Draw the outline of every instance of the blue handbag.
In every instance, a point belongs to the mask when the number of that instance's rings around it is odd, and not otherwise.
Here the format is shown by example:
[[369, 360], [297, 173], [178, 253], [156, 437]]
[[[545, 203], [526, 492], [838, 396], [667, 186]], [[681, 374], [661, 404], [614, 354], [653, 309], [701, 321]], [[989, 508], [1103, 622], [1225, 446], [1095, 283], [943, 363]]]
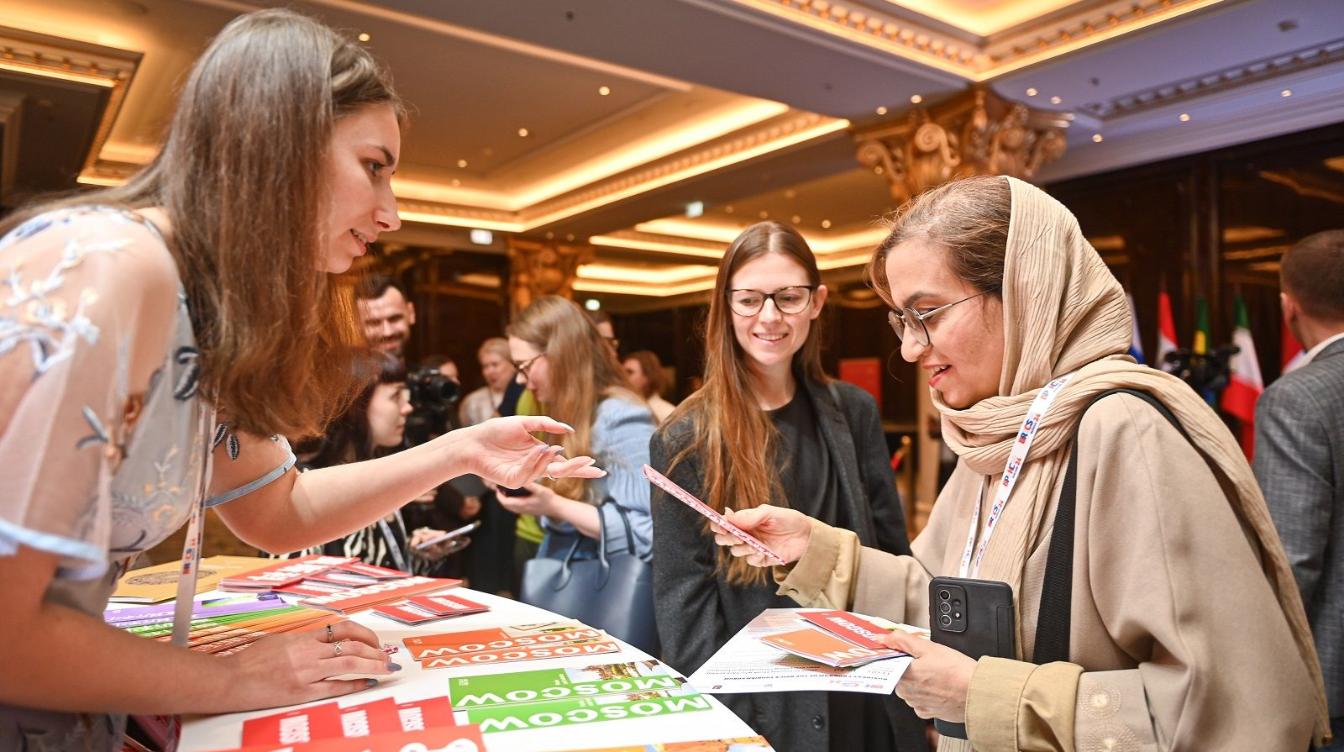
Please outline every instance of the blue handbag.
[[655, 657], [659, 648], [654, 612], [651, 564], [638, 557], [626, 510], [609, 497], [598, 510], [609, 504], [616, 510], [625, 530], [623, 551], [609, 552], [605, 524], [599, 526], [596, 558], [575, 558], [584, 537], [578, 535], [563, 558], [534, 558], [525, 563], [520, 599], [524, 602], [579, 621], [589, 626], [601, 629]]

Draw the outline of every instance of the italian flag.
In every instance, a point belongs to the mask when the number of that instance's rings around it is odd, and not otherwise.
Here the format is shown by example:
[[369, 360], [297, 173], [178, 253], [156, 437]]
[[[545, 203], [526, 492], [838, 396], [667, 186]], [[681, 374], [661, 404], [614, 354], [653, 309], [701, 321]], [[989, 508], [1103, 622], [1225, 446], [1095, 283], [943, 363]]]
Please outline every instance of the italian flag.
[[1178, 349], [1176, 331], [1170, 297], [1164, 287], [1159, 293], [1158, 332], [1158, 339], [1156, 356], [1153, 364], [1158, 368], [1169, 371], [1173, 368], [1166, 360], [1167, 354]]
[[1241, 445], [1248, 459], [1253, 456], [1254, 442], [1254, 418], [1256, 401], [1264, 389], [1264, 385], [1249, 325], [1249, 320], [1243, 298], [1238, 297], [1235, 303], [1235, 313], [1236, 321], [1232, 339], [1239, 351], [1231, 362], [1231, 378], [1222, 395], [1222, 409], [1239, 420], [1241, 432]]

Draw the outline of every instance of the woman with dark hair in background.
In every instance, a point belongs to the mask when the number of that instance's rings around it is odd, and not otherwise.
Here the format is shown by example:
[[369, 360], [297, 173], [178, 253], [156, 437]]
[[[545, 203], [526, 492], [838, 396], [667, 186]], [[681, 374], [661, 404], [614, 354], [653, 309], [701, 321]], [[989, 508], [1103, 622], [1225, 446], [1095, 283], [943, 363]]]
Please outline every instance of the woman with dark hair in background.
[[[363, 461], [386, 455], [404, 446], [406, 420], [412, 410], [406, 386], [406, 368], [399, 358], [381, 354], [374, 357], [374, 364], [378, 369], [377, 377], [356, 398], [348, 409], [331, 423], [310, 458], [297, 464], [305, 471]], [[415, 545], [442, 534], [443, 530], [425, 527], [408, 530], [401, 510], [395, 510], [374, 523], [334, 540], [301, 552], [359, 558], [366, 563], [408, 572], [429, 573], [437, 561], [458, 549], [447, 545], [428, 552], [417, 552]]]
[[[271, 635], [225, 659], [138, 637], [103, 624], [102, 613], [118, 577], [134, 558], [188, 521], [189, 551], [198, 551], [201, 504], [214, 505], [237, 537], [266, 551], [291, 551], [335, 538], [378, 520], [431, 487], [466, 472], [515, 486], [542, 475], [600, 477], [587, 457], [565, 461], [530, 432], [564, 433], [569, 428], [547, 418], [501, 418], [389, 457], [298, 474], [285, 436], [317, 436], [361, 388], [354, 365], [364, 346], [349, 294], [328, 277], [346, 271], [380, 233], [400, 226], [389, 181], [399, 155], [402, 108], [386, 74], [361, 46], [306, 17], [280, 9], [239, 16], [203, 52], [186, 81], [162, 149], [151, 164], [120, 187], [88, 192], [23, 211], [0, 222], [0, 262], [12, 287], [0, 303], [0, 603], [0, 749], [118, 749], [126, 714], [221, 713], [311, 701], [367, 688], [372, 680], [332, 680], [328, 676], [393, 672], [372, 631], [345, 620], [323, 631]], [[177, 623], [180, 645], [189, 624]]]
[[[876, 402], [858, 387], [826, 378], [820, 365], [820, 316], [828, 293], [806, 240], [787, 225], [763, 221], [744, 230], [727, 249], [718, 271], [707, 323], [704, 387], [684, 401], [655, 435], [651, 448], [652, 465], [717, 510], [743, 509], [766, 503], [787, 507], [852, 531], [866, 544], [897, 554], [910, 552]], [[659, 633], [667, 663], [689, 675], [763, 609], [794, 606], [762, 572], [717, 550], [701, 516], [659, 490], [654, 499], [654, 583]], [[901, 702], [872, 695], [794, 692], [728, 695], [720, 699], [781, 751], [926, 749], [923, 725]]]
[[648, 350], [639, 350], [626, 356], [622, 365], [631, 385], [646, 401], [658, 422], [662, 423], [675, 410], [675, 405], [663, 398], [663, 393], [667, 388], [667, 378], [660, 360], [656, 354]]

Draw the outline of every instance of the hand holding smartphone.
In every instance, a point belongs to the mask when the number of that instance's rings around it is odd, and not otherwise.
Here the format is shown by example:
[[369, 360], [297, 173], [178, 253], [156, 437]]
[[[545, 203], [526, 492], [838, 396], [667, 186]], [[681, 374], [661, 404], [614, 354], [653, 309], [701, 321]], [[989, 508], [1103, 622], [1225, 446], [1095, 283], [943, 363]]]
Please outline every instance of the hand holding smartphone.
[[777, 565], [785, 565], [784, 560], [761, 541], [732, 524], [721, 514], [692, 495], [647, 464], [642, 467], [643, 475], [652, 483], [696, 511], [729, 534], [740, 540]]
[[[954, 649], [976, 660], [985, 656], [1015, 659], [1015, 620], [1012, 588], [1004, 582], [948, 577], [934, 577], [929, 586], [931, 640]], [[965, 725], [935, 719], [935, 727], [941, 735], [963, 739], [967, 738]]]
[[480, 527], [481, 522], [477, 520], [461, 527], [430, 539], [420, 543], [415, 546], [416, 550], [423, 551], [439, 545], [447, 541], [462, 537]]

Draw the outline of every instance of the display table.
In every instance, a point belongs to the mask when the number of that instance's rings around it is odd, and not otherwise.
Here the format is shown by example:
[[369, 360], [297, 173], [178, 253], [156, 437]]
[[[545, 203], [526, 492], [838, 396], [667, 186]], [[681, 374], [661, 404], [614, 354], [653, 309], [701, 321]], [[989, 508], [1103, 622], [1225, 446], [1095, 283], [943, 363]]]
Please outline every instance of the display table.
[[[402, 648], [391, 658], [403, 668], [373, 688], [336, 699], [341, 706], [356, 705], [388, 697], [404, 702], [448, 695], [448, 681], [455, 677], [493, 674], [549, 668], [564, 668], [650, 659], [646, 653], [623, 643], [619, 653], [596, 656], [548, 659], [492, 665], [424, 670], [409, 655], [401, 639], [411, 636], [549, 621], [564, 617], [511, 600], [459, 587], [451, 592], [491, 607], [489, 612], [439, 621], [416, 627], [404, 626], [369, 611], [356, 614], [351, 619], [372, 629], [383, 643], [394, 644]], [[710, 711], [641, 718], [485, 734], [484, 741], [490, 752], [549, 752], [753, 736], [753, 730], [716, 699], [705, 695], [713, 707]], [[242, 722], [252, 717], [275, 714], [277, 708], [258, 711], [211, 716], [184, 717], [180, 748], [183, 752], [230, 749], [240, 746]]]

